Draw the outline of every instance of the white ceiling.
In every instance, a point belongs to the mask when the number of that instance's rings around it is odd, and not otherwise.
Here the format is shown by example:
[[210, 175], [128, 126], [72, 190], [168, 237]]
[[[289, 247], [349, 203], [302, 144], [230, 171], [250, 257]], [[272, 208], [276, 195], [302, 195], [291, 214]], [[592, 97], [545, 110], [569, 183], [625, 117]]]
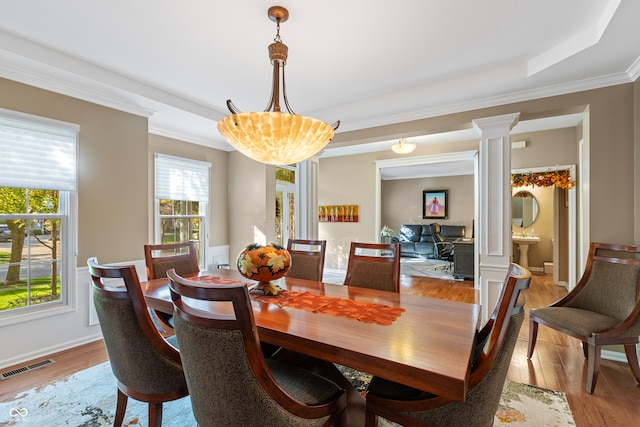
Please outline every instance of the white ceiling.
[[296, 112], [331, 122], [342, 120], [337, 133], [483, 107], [634, 81], [640, 74], [640, 0], [400, 0], [393, 2], [377, 0], [270, 1], [258, 0], [192, 0], [185, 2], [165, 0], [22, 0], [3, 2], [0, 18], [0, 76], [149, 117], [150, 132], [226, 150], [232, 150], [216, 130], [216, 121], [228, 114], [225, 103], [228, 98], [242, 111], [262, 111], [269, 99], [271, 72], [267, 49], [275, 35], [275, 24], [267, 18], [267, 7], [278, 4], [289, 8], [290, 19], [281, 25], [281, 40], [290, 47], [285, 79], [289, 101]]

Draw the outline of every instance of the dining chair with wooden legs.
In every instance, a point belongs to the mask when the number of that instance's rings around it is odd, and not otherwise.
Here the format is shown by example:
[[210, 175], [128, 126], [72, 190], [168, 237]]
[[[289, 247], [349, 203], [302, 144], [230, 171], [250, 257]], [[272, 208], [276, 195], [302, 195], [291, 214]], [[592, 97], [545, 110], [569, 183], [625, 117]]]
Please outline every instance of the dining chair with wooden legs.
[[369, 243], [351, 242], [347, 270], [344, 282], [344, 285], [361, 287], [394, 292], [400, 292], [400, 245], [396, 243], [387, 244]]
[[121, 426], [124, 419], [128, 398], [148, 403], [149, 426], [161, 427], [162, 422], [162, 403], [188, 396], [188, 391], [179, 353], [175, 345], [175, 336], [165, 339], [154, 325], [141, 290], [140, 283], [134, 266], [112, 266], [100, 265], [95, 257], [87, 261], [93, 285], [93, 299], [109, 360], [114, 375], [117, 381], [117, 399], [114, 426]]
[[[147, 280], [161, 279], [165, 279], [167, 270], [174, 268], [181, 275], [195, 274], [199, 272], [196, 248], [193, 241], [188, 242], [160, 244], [144, 244], [144, 252], [147, 276]], [[159, 329], [163, 332], [171, 333], [173, 327], [173, 322], [171, 314], [153, 310], [152, 313]]]
[[[323, 377], [282, 361], [264, 357], [261, 348], [251, 302], [246, 283], [212, 286], [187, 279], [170, 270], [168, 274], [171, 297], [175, 307], [175, 327], [195, 418], [199, 426], [317, 426], [340, 425], [342, 421], [342, 414], [346, 407], [346, 395], [343, 389]], [[217, 312], [218, 303], [224, 303]]]
[[640, 383], [640, 369], [636, 347], [640, 339], [640, 246], [633, 246], [596, 243], [591, 243], [584, 273], [578, 284], [566, 296], [547, 307], [531, 309], [529, 315], [529, 340], [527, 357], [531, 358], [534, 352], [539, 324], [546, 326], [567, 335], [581, 340], [584, 354], [587, 361], [587, 378], [585, 388], [588, 393], [594, 392], [598, 376], [602, 345], [619, 345], [623, 346], [630, 369], [635, 379], [636, 383]]
[[489, 320], [476, 334], [470, 365], [469, 391], [464, 402], [454, 401], [374, 376], [368, 387], [366, 397], [366, 427], [376, 427], [379, 415], [407, 427], [423, 426], [440, 427], [451, 426], [484, 427], [493, 425], [494, 416], [498, 408], [501, 394], [524, 315], [524, 296], [519, 293], [529, 287], [532, 273], [512, 263], [503, 284], [497, 304]]
[[291, 256], [291, 267], [286, 276], [291, 277], [322, 282], [325, 258], [326, 246], [326, 240], [289, 239], [287, 243], [287, 249]]

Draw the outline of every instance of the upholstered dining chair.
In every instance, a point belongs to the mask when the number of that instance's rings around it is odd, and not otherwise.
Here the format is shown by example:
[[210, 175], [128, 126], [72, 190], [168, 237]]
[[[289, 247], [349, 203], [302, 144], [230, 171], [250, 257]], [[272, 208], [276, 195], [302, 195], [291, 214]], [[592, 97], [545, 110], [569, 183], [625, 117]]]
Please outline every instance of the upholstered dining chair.
[[[264, 357], [261, 349], [256, 325], [246, 284], [218, 285], [214, 287], [180, 277], [174, 270], [169, 270], [168, 274], [171, 297], [175, 307], [175, 327], [195, 418], [199, 426], [311, 426], [339, 425], [346, 405], [346, 395], [343, 389], [323, 377], [282, 361]], [[199, 310], [191, 305], [195, 299], [200, 305], [205, 301], [225, 302], [219, 313], [213, 305], [208, 311]]]
[[640, 247], [597, 243], [591, 243], [584, 272], [578, 284], [563, 298], [549, 306], [530, 310], [529, 319], [528, 359], [532, 357], [537, 338], [538, 323], [581, 340], [584, 354], [587, 359], [587, 371], [586, 390], [590, 393], [594, 392], [598, 376], [602, 345], [623, 345], [629, 366], [637, 383], [640, 383], [640, 368], [636, 351], [636, 347], [640, 336]]
[[351, 242], [347, 270], [343, 285], [363, 287], [394, 292], [400, 292], [400, 248], [398, 243], [384, 244]]
[[164, 339], [154, 325], [152, 321], [144, 299], [137, 274], [134, 266], [108, 266], [100, 265], [95, 257], [87, 261], [93, 285], [93, 300], [113, 373], [117, 380], [117, 399], [114, 426], [121, 426], [123, 421], [127, 405], [128, 397], [148, 403], [149, 426], [162, 426], [162, 403], [188, 396], [187, 384], [184, 376], [179, 353], [175, 346], [175, 337]]
[[287, 249], [291, 256], [291, 267], [286, 276], [322, 282], [326, 248], [326, 240], [317, 240], [289, 239], [287, 243]]
[[[144, 244], [144, 250], [147, 278], [149, 280], [162, 278], [166, 278], [166, 271], [172, 268], [182, 275], [186, 275], [199, 272], [199, 268], [196, 249], [193, 241], [188, 242], [164, 244]], [[161, 332], [170, 332], [173, 328], [173, 324], [172, 315], [158, 311], [152, 310], [153, 316]]]
[[145, 244], [144, 247], [145, 260], [147, 272], [147, 278], [150, 280], [161, 278], [166, 278], [166, 271], [173, 268], [181, 275], [186, 275], [199, 272], [199, 268], [196, 249], [193, 241], [182, 243], [160, 244]]
[[448, 426], [483, 427], [492, 425], [517, 339], [524, 317], [524, 296], [519, 293], [530, 286], [531, 272], [515, 264], [511, 264], [503, 284], [497, 304], [489, 320], [476, 334], [470, 365], [469, 391], [464, 402], [454, 401], [374, 376], [367, 389], [365, 426], [370, 427], [376, 426], [380, 416], [405, 426]]

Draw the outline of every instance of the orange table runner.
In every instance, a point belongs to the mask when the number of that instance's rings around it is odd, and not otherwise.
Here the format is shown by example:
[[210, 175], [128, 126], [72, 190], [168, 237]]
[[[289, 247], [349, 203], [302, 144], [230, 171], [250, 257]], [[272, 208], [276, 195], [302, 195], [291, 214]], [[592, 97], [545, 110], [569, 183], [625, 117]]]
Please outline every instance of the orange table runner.
[[286, 290], [281, 290], [277, 296], [271, 296], [263, 295], [262, 291], [254, 290], [250, 292], [251, 298], [257, 301], [295, 308], [302, 309], [312, 312], [330, 314], [369, 323], [374, 323], [382, 325], [389, 325], [406, 310], [404, 308], [392, 307], [380, 304], [355, 301], [341, 298], [316, 295], [309, 292], [298, 292]]
[[243, 283], [241, 280], [229, 279], [216, 276], [211, 276], [205, 275], [201, 276], [194, 275], [190, 276], [184, 276], [190, 280], [203, 283], [212, 284], [238, 284]]
[[[252, 290], [249, 295], [253, 300], [277, 305], [306, 310], [312, 312], [330, 314], [369, 323], [374, 323], [382, 325], [390, 325], [405, 309], [373, 303], [368, 303], [333, 297], [317, 295], [307, 292], [300, 292], [285, 290], [280, 290], [279, 294], [275, 296], [264, 295], [261, 290]], [[207, 275], [199, 276], [194, 275], [187, 278], [194, 281], [210, 284], [237, 284], [243, 281]]]

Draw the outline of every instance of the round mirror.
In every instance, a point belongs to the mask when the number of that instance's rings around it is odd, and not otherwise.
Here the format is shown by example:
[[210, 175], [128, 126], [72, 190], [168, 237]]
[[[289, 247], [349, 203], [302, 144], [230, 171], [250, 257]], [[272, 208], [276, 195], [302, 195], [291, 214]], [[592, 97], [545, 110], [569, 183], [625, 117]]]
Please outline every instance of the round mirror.
[[536, 198], [531, 192], [524, 190], [516, 192], [512, 197], [512, 219], [513, 225], [523, 228], [530, 227], [535, 221], [538, 215], [538, 204]]

